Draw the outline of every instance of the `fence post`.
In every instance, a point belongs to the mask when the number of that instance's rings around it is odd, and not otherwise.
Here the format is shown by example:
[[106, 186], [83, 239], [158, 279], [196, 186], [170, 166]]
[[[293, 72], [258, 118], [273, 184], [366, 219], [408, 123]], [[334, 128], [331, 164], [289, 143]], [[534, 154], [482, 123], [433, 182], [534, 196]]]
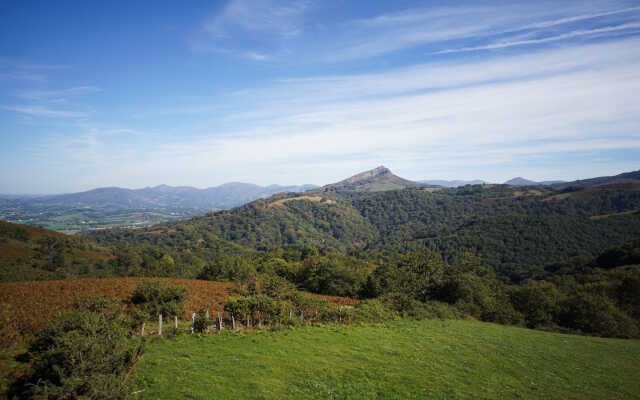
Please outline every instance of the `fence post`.
[[210, 319], [210, 315], [208, 307], [206, 310], [206, 314], [205, 316], [208, 321]]
[[222, 325], [222, 321], [220, 313], [217, 314], [218, 331], [222, 331], [223, 327]]
[[234, 315], [232, 312], [231, 316], [232, 322], [232, 327], [235, 332], [236, 328]]
[[177, 316], [174, 316], [175, 331], [176, 330], [177, 332], [178, 326], [178, 320]]
[[159, 326], [158, 331], [158, 335], [161, 336], [162, 334], [162, 314], [159, 314], [158, 320]]
[[292, 311], [293, 310], [289, 309], [289, 320], [293, 319], [292, 318]]
[[142, 338], [144, 336], [145, 324], [144, 322], [143, 322], [141, 330], [141, 334]]
[[248, 330], [250, 327], [250, 317], [248, 313], [247, 315], [247, 322], [246, 326]]
[[301, 314], [300, 317], [302, 322], [304, 322], [304, 312], [305, 311], [301, 310]]
[[342, 306], [339, 306], [339, 322], [342, 323]]
[[195, 317], [195, 313], [192, 313], [192, 320], [191, 331], [192, 335], [194, 333]]

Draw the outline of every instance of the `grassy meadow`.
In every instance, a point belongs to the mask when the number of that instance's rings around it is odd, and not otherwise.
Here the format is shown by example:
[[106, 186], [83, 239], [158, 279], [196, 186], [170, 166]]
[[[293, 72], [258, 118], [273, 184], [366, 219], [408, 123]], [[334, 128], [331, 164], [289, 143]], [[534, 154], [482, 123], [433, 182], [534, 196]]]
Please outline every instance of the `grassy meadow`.
[[640, 341], [608, 339], [545, 332], [472, 321], [411, 321], [404, 320], [378, 325], [306, 327], [275, 332], [253, 332], [245, 334], [189, 335], [151, 341], [136, 370], [138, 397], [144, 399], [180, 398], [191, 399], [376, 399], [437, 398], [594, 399], [625, 399], [640, 398]]

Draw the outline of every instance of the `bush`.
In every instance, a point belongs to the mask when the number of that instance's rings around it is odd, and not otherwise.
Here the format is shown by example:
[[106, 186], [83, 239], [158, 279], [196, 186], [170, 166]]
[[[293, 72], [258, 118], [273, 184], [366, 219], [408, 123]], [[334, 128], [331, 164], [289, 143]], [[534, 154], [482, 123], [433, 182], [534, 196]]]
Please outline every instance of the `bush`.
[[208, 326], [207, 313], [205, 309], [200, 309], [196, 314], [195, 319], [194, 317], [193, 328], [194, 332], [201, 333], [207, 332], [206, 331]]
[[356, 265], [347, 265], [345, 260], [336, 258], [336, 256], [314, 256], [304, 259], [302, 267], [297, 278], [300, 287], [315, 293], [331, 295], [355, 297], [360, 291], [366, 280], [366, 273]]
[[511, 292], [511, 300], [514, 308], [523, 314], [526, 326], [530, 328], [543, 327], [547, 327], [552, 325], [557, 313], [557, 305], [560, 299], [560, 293], [553, 283], [542, 281], [543, 282], [528, 281], [527, 284], [516, 288]]
[[613, 337], [630, 338], [638, 336], [638, 327], [635, 322], [630, 317], [620, 310], [607, 298], [601, 295], [579, 291], [561, 302], [558, 322], [562, 326], [585, 333], [598, 335], [608, 337]]
[[205, 280], [224, 280], [240, 282], [246, 282], [249, 277], [257, 271], [249, 258], [238, 256], [228, 256], [226, 257], [218, 257], [208, 265], [198, 274], [197, 278]]
[[381, 301], [376, 299], [371, 300], [366, 300], [359, 303], [351, 309], [347, 308], [343, 310], [344, 314], [343, 319], [350, 320], [357, 322], [381, 322], [397, 318], [398, 316], [391, 308]]
[[464, 273], [451, 273], [445, 280], [439, 291], [438, 299], [442, 300], [454, 305], [462, 312], [481, 320], [485, 321], [509, 324], [517, 323], [521, 321], [521, 316], [513, 307], [505, 291], [504, 287], [500, 282], [489, 276], [480, 276], [475, 273], [466, 272]]
[[26, 375], [11, 386], [8, 398], [36, 398], [59, 399], [81, 398], [102, 399], [121, 399], [126, 397], [127, 391], [126, 379], [130, 370], [143, 351], [142, 338], [131, 336], [131, 321], [121, 312], [105, 305], [109, 302], [88, 300], [89, 307], [83, 310], [80, 305], [71, 312], [61, 316], [49, 324], [30, 345], [27, 355], [32, 363]]
[[171, 285], [166, 283], [154, 281], [146, 281], [136, 286], [129, 301], [137, 307], [151, 318], [155, 318], [159, 313], [166, 316], [177, 315], [182, 311], [187, 294], [186, 288], [182, 286]]

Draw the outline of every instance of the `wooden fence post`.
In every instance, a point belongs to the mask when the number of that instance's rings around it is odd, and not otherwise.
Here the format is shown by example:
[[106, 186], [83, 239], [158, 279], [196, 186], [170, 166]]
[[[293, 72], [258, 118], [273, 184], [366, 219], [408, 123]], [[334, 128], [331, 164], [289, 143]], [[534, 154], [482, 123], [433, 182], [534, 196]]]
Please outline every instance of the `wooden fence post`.
[[223, 327], [222, 324], [222, 319], [220, 314], [219, 312], [217, 316], [218, 322], [217, 320], [218, 324], [218, 331], [222, 331]]
[[246, 326], [248, 330], [250, 327], [250, 317], [248, 313], [247, 315], [247, 321]]
[[342, 306], [339, 306], [339, 322], [342, 323]]
[[195, 313], [192, 313], [192, 320], [191, 331], [192, 335], [194, 333], [195, 317]]
[[145, 323], [143, 322], [141, 330], [141, 336], [144, 337]]
[[232, 312], [231, 316], [232, 322], [232, 327], [235, 332], [236, 328], [234, 315]]
[[178, 326], [178, 320], [177, 316], [174, 316], [175, 331], [176, 330], [177, 332]]
[[300, 317], [302, 322], [304, 322], [304, 312], [305, 311], [301, 310], [301, 314]]
[[158, 325], [159, 323], [158, 331], [158, 335], [161, 336], [162, 334], [162, 314], [159, 314]]
[[289, 313], [289, 320], [293, 319], [292, 318], [292, 311], [290, 308]]
[[210, 316], [209, 309], [206, 309], [206, 314], [205, 316], [208, 321], [210, 318]]

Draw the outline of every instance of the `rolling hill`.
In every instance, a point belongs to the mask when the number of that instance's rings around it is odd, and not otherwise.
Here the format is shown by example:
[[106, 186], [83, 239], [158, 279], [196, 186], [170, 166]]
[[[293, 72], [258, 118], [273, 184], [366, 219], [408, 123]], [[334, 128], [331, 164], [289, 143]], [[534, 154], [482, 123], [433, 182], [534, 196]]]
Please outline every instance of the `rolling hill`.
[[78, 274], [87, 274], [91, 272], [106, 271], [108, 261], [114, 257], [111, 247], [98, 245], [94, 242], [83, 237], [66, 235], [49, 230], [5, 222], [0, 220], [0, 281], [49, 279]]
[[111, 230], [94, 233], [90, 236], [107, 245], [121, 242], [158, 245], [172, 252], [176, 262], [184, 262], [194, 255], [205, 258], [214, 249], [198, 243], [230, 243], [256, 251], [274, 250], [280, 247], [302, 247], [309, 246], [347, 252], [360, 252], [365, 256], [374, 251], [436, 250], [449, 262], [465, 250], [477, 254], [502, 275], [516, 279], [550, 263], [559, 262], [575, 256], [594, 256], [612, 246], [640, 237], [640, 186], [589, 188], [568, 193], [545, 186], [529, 188], [500, 185], [470, 186], [453, 189], [421, 187], [395, 176], [387, 168], [379, 168], [305, 194], [282, 194], [259, 200], [234, 209], [213, 213], [187, 221], [166, 224], [133, 231]]

